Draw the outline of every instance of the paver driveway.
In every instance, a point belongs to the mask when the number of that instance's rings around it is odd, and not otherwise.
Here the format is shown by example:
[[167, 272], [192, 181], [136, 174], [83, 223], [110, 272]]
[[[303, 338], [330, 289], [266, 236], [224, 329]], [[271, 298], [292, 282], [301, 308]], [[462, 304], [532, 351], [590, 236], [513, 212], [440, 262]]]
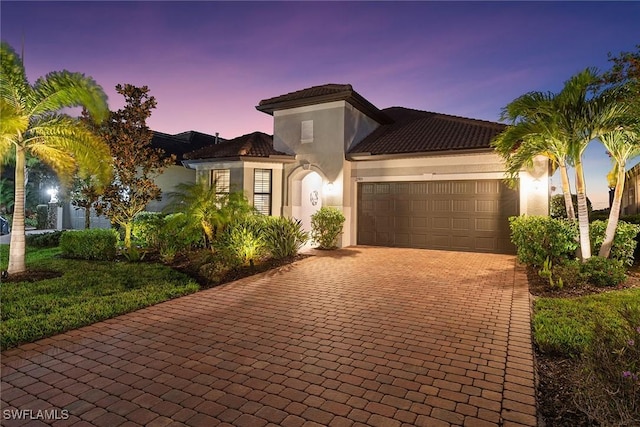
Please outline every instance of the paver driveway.
[[333, 252], [324, 252], [281, 269], [191, 295], [2, 353], [2, 392], [3, 426], [21, 424], [8, 418], [13, 407], [32, 417], [51, 415], [61, 418], [55, 425], [130, 425], [341, 426], [502, 426], [536, 424], [533, 369], [529, 321], [529, 298], [526, 280], [512, 256], [389, 248], [355, 247]]

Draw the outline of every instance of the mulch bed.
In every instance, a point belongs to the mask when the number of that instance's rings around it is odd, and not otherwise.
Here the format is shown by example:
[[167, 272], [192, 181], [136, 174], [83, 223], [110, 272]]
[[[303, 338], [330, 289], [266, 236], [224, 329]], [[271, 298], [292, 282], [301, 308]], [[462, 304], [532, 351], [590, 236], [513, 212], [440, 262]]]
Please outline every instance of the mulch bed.
[[0, 280], [0, 282], [8, 283], [23, 282], [35, 282], [43, 280], [56, 278], [61, 276], [64, 274], [62, 272], [51, 270], [29, 270], [22, 273], [17, 273], [9, 275], [3, 274]]
[[[535, 347], [535, 358], [537, 378], [537, 394], [538, 410], [548, 427], [596, 427], [601, 425], [589, 419], [587, 415], [578, 409], [574, 403], [572, 383], [577, 380], [574, 374], [578, 368], [577, 360], [555, 355], [541, 353]], [[629, 276], [624, 283], [614, 288], [604, 288], [591, 285], [586, 285], [574, 288], [550, 289], [547, 281], [541, 278], [534, 269], [527, 269], [530, 293], [535, 297], [553, 297], [566, 298], [577, 297], [624, 289], [640, 287], [640, 266], [634, 265], [629, 272]]]

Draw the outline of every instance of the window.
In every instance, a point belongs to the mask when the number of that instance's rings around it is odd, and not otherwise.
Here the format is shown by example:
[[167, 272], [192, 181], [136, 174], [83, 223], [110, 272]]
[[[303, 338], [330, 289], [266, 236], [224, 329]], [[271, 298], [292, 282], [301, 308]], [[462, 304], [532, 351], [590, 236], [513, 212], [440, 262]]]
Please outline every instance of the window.
[[314, 137], [313, 132], [313, 120], [308, 120], [306, 121], [302, 121], [301, 124], [301, 143], [309, 143], [313, 142]]
[[230, 186], [230, 169], [217, 169], [211, 171], [211, 178], [210, 185], [216, 185], [216, 194], [228, 194]]
[[264, 215], [271, 215], [271, 191], [272, 171], [269, 169], [254, 169], [254, 189], [253, 202], [254, 208]]

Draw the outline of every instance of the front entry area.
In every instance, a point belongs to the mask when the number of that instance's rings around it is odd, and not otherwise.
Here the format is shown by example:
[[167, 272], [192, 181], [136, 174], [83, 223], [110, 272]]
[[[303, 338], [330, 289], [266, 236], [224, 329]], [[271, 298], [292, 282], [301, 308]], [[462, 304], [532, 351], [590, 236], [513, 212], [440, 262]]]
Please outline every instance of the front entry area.
[[359, 183], [358, 188], [357, 244], [362, 245], [387, 246], [495, 253], [515, 253], [515, 249], [510, 240], [508, 217], [519, 215], [519, 196], [517, 191], [509, 189], [501, 180], [463, 180], [457, 181], [383, 182]]

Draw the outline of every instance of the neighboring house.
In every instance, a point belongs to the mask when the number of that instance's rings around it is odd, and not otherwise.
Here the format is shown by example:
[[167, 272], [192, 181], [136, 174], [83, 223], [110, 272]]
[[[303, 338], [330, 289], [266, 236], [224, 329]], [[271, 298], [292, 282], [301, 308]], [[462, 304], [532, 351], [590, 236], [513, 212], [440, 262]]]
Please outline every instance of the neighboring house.
[[640, 213], [640, 202], [638, 199], [638, 194], [640, 194], [640, 164], [638, 164], [626, 172], [626, 176], [622, 199], [621, 210], [621, 215], [631, 215]]
[[217, 183], [221, 191], [233, 187], [244, 192], [263, 213], [300, 219], [306, 229], [310, 229], [310, 216], [323, 206], [334, 206], [344, 213], [346, 220], [340, 246], [359, 244], [506, 253], [515, 251], [510, 241], [508, 217], [520, 214], [547, 215], [549, 204], [549, 164], [544, 158], [537, 158], [533, 170], [522, 172], [516, 190], [505, 187], [503, 162], [490, 146], [490, 140], [505, 128], [501, 124], [397, 107], [380, 110], [346, 84], [326, 84], [259, 101], [257, 109], [274, 117], [274, 137], [257, 132], [185, 155], [184, 165], [197, 171], [198, 178]]
[[214, 136], [194, 131], [188, 131], [173, 135], [155, 131], [151, 143], [151, 147], [163, 150], [167, 156], [172, 155], [176, 157], [175, 163], [163, 171], [163, 173], [155, 178], [156, 184], [160, 187], [162, 194], [162, 200], [158, 201], [153, 201], [148, 204], [146, 210], [157, 212], [162, 211], [170, 202], [170, 195], [177, 190], [175, 187], [181, 183], [193, 183], [196, 179], [196, 172], [182, 166], [182, 162], [185, 154], [197, 150], [226, 141], [217, 135]]
[[[148, 205], [146, 211], [162, 211], [170, 201], [170, 193], [176, 191], [176, 186], [181, 183], [195, 182], [195, 171], [184, 168], [182, 162], [184, 154], [217, 143], [225, 141], [216, 134], [215, 136], [193, 131], [187, 131], [173, 135], [156, 131], [153, 131], [151, 147], [163, 150], [167, 156], [173, 155], [177, 158], [174, 164], [165, 169], [163, 173], [156, 177], [155, 181], [162, 191], [162, 199], [158, 201], [151, 201]], [[62, 228], [84, 229], [84, 209], [77, 209], [69, 203], [69, 206], [64, 206]], [[110, 222], [106, 216], [96, 216], [92, 209], [91, 228], [110, 228]]]

